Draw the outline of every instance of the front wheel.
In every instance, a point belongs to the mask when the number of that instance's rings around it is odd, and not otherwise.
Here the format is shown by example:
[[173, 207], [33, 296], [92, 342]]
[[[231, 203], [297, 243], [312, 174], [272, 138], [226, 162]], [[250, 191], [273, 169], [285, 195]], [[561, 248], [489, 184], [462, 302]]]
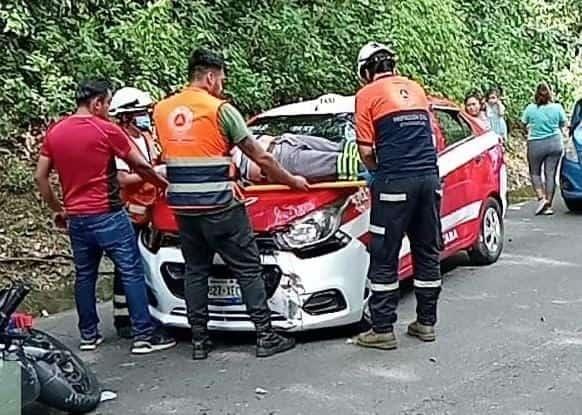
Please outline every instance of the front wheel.
[[86, 364], [66, 346], [50, 335], [38, 330], [31, 330], [31, 334], [24, 343], [24, 352], [34, 356], [33, 361], [41, 386], [41, 392], [38, 400], [44, 404], [58, 410], [76, 414], [82, 414], [94, 410], [100, 402], [101, 390], [95, 374], [84, 365]]
[[487, 265], [496, 262], [501, 254], [503, 248], [504, 236], [504, 229], [501, 208], [497, 200], [489, 197], [485, 203], [481, 219], [479, 237], [474, 245], [469, 252], [470, 259], [476, 265]]
[[574, 213], [582, 213], [582, 200], [568, 199], [564, 198], [564, 201], [568, 210]]

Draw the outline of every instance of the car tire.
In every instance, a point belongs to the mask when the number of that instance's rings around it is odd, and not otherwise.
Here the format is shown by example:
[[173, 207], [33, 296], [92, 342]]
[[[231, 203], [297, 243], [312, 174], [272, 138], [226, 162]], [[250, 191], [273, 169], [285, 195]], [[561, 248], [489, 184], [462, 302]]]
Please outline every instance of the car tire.
[[582, 200], [566, 199], [565, 197], [564, 200], [566, 206], [568, 210], [574, 213], [582, 213]]
[[488, 265], [497, 261], [503, 249], [504, 231], [502, 211], [499, 202], [493, 198], [489, 198], [485, 203], [481, 216], [479, 236], [475, 244], [469, 251], [469, 255], [472, 263], [476, 265]]

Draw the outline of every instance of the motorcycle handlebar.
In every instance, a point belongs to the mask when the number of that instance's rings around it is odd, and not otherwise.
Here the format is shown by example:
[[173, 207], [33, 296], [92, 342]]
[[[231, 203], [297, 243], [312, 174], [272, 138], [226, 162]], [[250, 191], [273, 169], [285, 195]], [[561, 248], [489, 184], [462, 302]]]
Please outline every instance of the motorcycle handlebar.
[[14, 284], [3, 293], [0, 297], [0, 333], [5, 330], [9, 323], [12, 315], [30, 291], [31, 288], [22, 283]]

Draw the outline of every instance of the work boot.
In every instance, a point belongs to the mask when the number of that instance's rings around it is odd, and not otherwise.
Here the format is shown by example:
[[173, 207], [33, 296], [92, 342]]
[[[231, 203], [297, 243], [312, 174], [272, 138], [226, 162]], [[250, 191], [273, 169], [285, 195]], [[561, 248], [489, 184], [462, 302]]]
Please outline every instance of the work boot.
[[211, 340], [207, 331], [201, 332], [203, 333], [194, 334], [192, 339], [193, 351], [192, 356], [193, 360], [203, 360], [207, 358], [209, 353], [214, 347], [213, 343]]
[[208, 358], [209, 353], [213, 348], [214, 346], [211, 340], [208, 338], [204, 340], [194, 340], [192, 344], [193, 344], [193, 351], [192, 356], [193, 360], [203, 360]]
[[408, 335], [416, 337], [425, 342], [430, 342], [435, 341], [436, 338], [434, 326], [424, 325], [418, 322], [419, 321], [415, 321], [408, 326], [408, 332], [407, 330]]
[[396, 349], [398, 345], [397, 339], [393, 331], [385, 333], [376, 333], [373, 328], [368, 331], [363, 333], [361, 333], [355, 337], [354, 342], [357, 345], [362, 347], [375, 348], [385, 350], [389, 350]]
[[257, 343], [256, 356], [260, 358], [268, 357], [280, 353], [287, 351], [295, 347], [295, 339], [291, 338], [287, 338], [280, 335], [271, 330], [269, 331], [258, 332], [257, 337]]

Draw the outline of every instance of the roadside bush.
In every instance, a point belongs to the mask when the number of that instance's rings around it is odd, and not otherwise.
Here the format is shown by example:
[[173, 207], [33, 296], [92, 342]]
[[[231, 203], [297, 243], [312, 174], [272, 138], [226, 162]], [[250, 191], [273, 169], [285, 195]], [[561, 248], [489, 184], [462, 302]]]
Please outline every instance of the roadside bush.
[[194, 47], [203, 45], [222, 49], [231, 64], [227, 90], [244, 112], [251, 113], [273, 105], [332, 91], [347, 94], [353, 93], [359, 84], [354, 72], [357, 51], [362, 44], [371, 40], [388, 41], [398, 48], [401, 58], [401, 71], [421, 81], [432, 92], [460, 101], [470, 88], [500, 84], [505, 90], [512, 114], [516, 114], [528, 100], [536, 83], [545, 78], [556, 85], [562, 99], [570, 98], [570, 88], [563, 74], [573, 58], [582, 18], [577, 0], [522, 0], [361, 0], [199, 0], [183, 1], [161, 0], [76, 0], [48, 1], [4, 0], [0, 5], [0, 41], [4, 47], [3, 64], [0, 68], [0, 146], [15, 145], [14, 138], [32, 122], [42, 123], [71, 109], [74, 84], [83, 77], [108, 76], [120, 86], [130, 84], [149, 90], [158, 98], [183, 85], [188, 52]]
[[34, 191], [34, 182], [29, 163], [10, 155], [4, 155], [0, 157], [0, 188], [4, 192], [8, 192], [14, 194], [25, 194]]

